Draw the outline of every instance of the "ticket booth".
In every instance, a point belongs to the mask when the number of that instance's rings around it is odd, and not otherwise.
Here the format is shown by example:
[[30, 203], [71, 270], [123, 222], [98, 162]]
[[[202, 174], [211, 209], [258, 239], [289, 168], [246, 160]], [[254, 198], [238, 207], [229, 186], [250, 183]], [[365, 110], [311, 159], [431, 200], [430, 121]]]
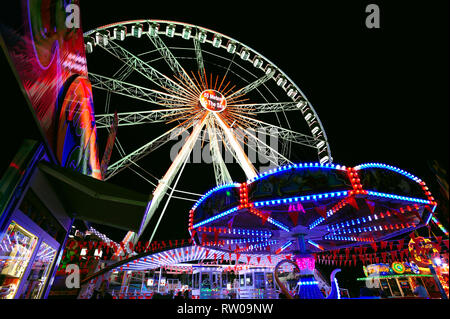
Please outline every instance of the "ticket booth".
[[[65, 168], [51, 163], [43, 144], [32, 140], [24, 140], [16, 155], [0, 180], [0, 299], [46, 299], [51, 287], [75, 218], [88, 222], [95, 222], [125, 230], [138, 231], [145, 212], [145, 208], [148, 203], [148, 196], [84, 175], [70, 168]], [[127, 211], [127, 215], [123, 218], [123, 211]]]
[[9, 167], [0, 181], [1, 195], [0, 210], [0, 299], [38, 299], [45, 298], [51, 285], [61, 251], [65, 242], [72, 220], [65, 211], [61, 202], [41, 172], [36, 168], [38, 162], [47, 158], [44, 149], [36, 142], [26, 139]]
[[222, 299], [226, 298], [227, 294], [227, 278], [226, 274], [222, 272], [222, 267], [212, 266], [193, 266], [192, 281], [192, 294], [193, 298], [198, 299]]
[[278, 293], [277, 295], [273, 274], [273, 269], [269, 268], [250, 268], [248, 269], [244, 269], [239, 271], [239, 299], [274, 299], [278, 298]]

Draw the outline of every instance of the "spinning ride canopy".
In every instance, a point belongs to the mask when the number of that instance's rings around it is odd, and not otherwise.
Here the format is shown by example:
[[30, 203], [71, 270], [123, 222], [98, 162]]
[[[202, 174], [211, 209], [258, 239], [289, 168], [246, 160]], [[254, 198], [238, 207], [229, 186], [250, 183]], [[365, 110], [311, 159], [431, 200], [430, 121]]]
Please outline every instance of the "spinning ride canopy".
[[[400, 169], [385, 164], [371, 163], [350, 167], [331, 164], [305, 163], [283, 166], [264, 173], [241, 184], [237, 183], [219, 186], [205, 194], [191, 209], [189, 217], [189, 231], [197, 244], [239, 253], [297, 253], [301, 250], [312, 252], [331, 250], [384, 240], [397, 236], [428, 224], [437, 205], [426, 185], [422, 180]], [[306, 247], [299, 247], [300, 241]]]

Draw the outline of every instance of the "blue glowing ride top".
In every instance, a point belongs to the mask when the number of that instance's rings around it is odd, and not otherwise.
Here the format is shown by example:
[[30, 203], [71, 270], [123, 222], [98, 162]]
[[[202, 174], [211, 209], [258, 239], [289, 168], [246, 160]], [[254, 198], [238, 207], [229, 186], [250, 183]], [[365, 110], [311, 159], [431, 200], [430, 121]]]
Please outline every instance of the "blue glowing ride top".
[[428, 224], [437, 205], [425, 183], [417, 177], [401, 169], [381, 163], [365, 163], [352, 168], [333, 164], [307, 163], [298, 163], [275, 168], [243, 183], [236, 183], [219, 186], [206, 193], [191, 209], [189, 219], [189, 231], [197, 244], [228, 251], [243, 253], [294, 253], [298, 245], [291, 245], [300, 234], [304, 238], [308, 250], [313, 252], [348, 247], [387, 239], [413, 230]]

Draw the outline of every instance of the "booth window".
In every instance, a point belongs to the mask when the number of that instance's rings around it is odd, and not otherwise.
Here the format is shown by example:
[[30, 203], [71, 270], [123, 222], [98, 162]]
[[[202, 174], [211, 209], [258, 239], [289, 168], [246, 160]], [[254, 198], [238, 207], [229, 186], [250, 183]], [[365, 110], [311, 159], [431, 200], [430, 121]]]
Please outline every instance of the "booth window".
[[24, 198], [19, 208], [22, 212], [26, 215], [41, 228], [52, 237], [59, 243], [63, 242], [66, 234], [65, 230], [60, 224], [50, 211], [40, 199], [32, 189], [29, 189]]
[[35, 258], [32, 264], [31, 270], [29, 274], [26, 282], [24, 286], [25, 288], [22, 294], [21, 298], [28, 299], [38, 299], [42, 297], [42, 294], [52, 266], [56, 256], [57, 251], [43, 241], [42, 241], [38, 250]]
[[253, 280], [252, 273], [247, 273], [246, 276], [246, 286], [253, 286]]
[[255, 272], [255, 288], [258, 289], [263, 289], [265, 288], [264, 277], [264, 273], [262, 272]]
[[38, 237], [23, 228], [14, 221], [13, 220], [0, 240], [0, 299], [12, 299], [15, 297], [18, 288], [38, 241]]

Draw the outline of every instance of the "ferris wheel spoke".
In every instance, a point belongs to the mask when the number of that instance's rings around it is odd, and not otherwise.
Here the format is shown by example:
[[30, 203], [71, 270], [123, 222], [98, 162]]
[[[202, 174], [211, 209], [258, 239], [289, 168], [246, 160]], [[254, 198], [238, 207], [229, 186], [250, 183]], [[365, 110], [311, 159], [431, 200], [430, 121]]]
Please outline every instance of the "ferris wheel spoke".
[[201, 48], [200, 41], [196, 38], [198, 37], [194, 37], [193, 39], [196, 58], [198, 69], [199, 72], [202, 73], [204, 72], [204, 63], [203, 56]]
[[221, 154], [217, 137], [217, 133], [214, 124], [214, 122], [210, 120], [207, 125], [207, 127], [209, 138], [211, 156], [217, 185], [221, 185], [225, 184], [232, 183], [232, 179], [223, 159]]
[[226, 96], [227, 101], [231, 102], [248, 93], [257, 88], [273, 77], [273, 76], [275, 72], [274, 70], [269, 70], [269, 72], [264, 75], [253, 82], [250, 83], [244, 87], [235, 92], [228, 96]]
[[153, 35], [147, 34], [148, 37], [155, 47], [156, 47], [163, 58], [169, 66], [174, 74], [179, 75], [185, 83], [189, 84], [192, 88], [196, 88], [194, 83], [187, 73], [173, 54], [159, 36], [159, 35], [155, 34]]
[[140, 235], [146, 227], [148, 223], [158, 207], [161, 201], [166, 193], [177, 173], [183, 164], [185, 164], [188, 157], [192, 151], [194, 147], [195, 143], [200, 135], [206, 122], [208, 118], [208, 114], [204, 114], [200, 121], [201, 122], [195, 124], [192, 132], [185, 142], [183, 146], [173, 161], [167, 172], [159, 182], [152, 195], [151, 201], [147, 207], [139, 234]]
[[[279, 138], [305, 146], [315, 148], [317, 149], [319, 144], [322, 142], [325, 143], [325, 141], [311, 136], [306, 135], [301, 133], [286, 129], [282, 127], [271, 124], [240, 114], [236, 115], [243, 118], [251, 122], [255, 123], [260, 132], [263, 133], [272, 129], [276, 130], [277, 136]], [[267, 135], [271, 133], [266, 133]]]
[[166, 143], [188, 129], [190, 126], [179, 126], [175, 127], [156, 138], [129, 154], [123, 157], [119, 160], [108, 167], [107, 174], [104, 180], [107, 180], [122, 170], [136, 162], [146, 156], [150, 153]]
[[[277, 166], [287, 164], [291, 164], [292, 162], [283, 155], [263, 141], [254, 134], [251, 133], [250, 130], [245, 130], [246, 134], [253, 138], [256, 142], [258, 145], [258, 149], [260, 154], [261, 153], [273, 163]], [[264, 147], [260, 147], [259, 145], [261, 145]]]
[[242, 104], [230, 105], [229, 107], [234, 109], [239, 110], [247, 111], [253, 113], [273, 113], [289, 111], [299, 111], [299, 106], [304, 104], [297, 102], [277, 102], [275, 103], [264, 103], [246, 104]]
[[255, 168], [246, 155], [242, 147], [237, 140], [230, 127], [217, 113], [213, 113], [216, 121], [224, 132], [224, 134], [228, 141], [230, 146], [233, 150], [236, 155], [236, 158], [239, 164], [244, 171], [248, 179], [258, 176], [257, 175]]
[[[130, 126], [134, 125], [156, 123], [161, 122], [165, 122], [183, 114], [186, 111], [190, 110], [192, 108], [169, 108], [171, 109], [154, 110], [135, 112], [129, 112], [117, 113], [119, 126]], [[97, 114], [95, 117], [97, 129], [109, 128], [114, 119], [115, 114], [110, 113], [108, 114]]]
[[93, 88], [104, 90], [136, 99], [155, 104], [168, 107], [183, 106], [190, 102], [189, 100], [178, 96], [165, 93], [125, 82], [90, 72], [89, 77]]
[[[176, 196], [174, 195], [171, 197], [183, 200], [196, 202], [199, 198], [203, 196], [202, 194], [195, 193], [177, 189], [170, 187], [167, 189], [175, 192], [183, 194], [186, 194], [190, 196], [195, 196], [195, 199], [186, 197]], [[148, 183], [154, 187], [158, 186], [153, 182], [144, 176], [136, 170], [131, 166], [129, 166], [129, 169]], [[120, 155], [125, 156], [125, 152], [120, 142], [116, 136], [116, 141], [115, 145]], [[158, 180], [154, 175], [150, 173], [144, 168], [138, 164], [134, 162], [132, 162], [133, 166], [137, 167], [150, 176], [155, 179]]]
[[[275, 166], [279, 166], [278, 158], [274, 156], [271, 156], [272, 153], [264, 153], [260, 151], [262, 150], [257, 148], [256, 140], [249, 140], [248, 137], [243, 134], [240, 133], [239, 130], [244, 130], [243, 128], [239, 128], [236, 130], [234, 130], [235, 134], [237, 138], [241, 143], [243, 145], [247, 145], [248, 149], [254, 152], [255, 155], [260, 153], [260, 156], [263, 156], [270, 162]], [[229, 143], [225, 143], [226, 148], [231, 152], [232, 152], [231, 148]], [[234, 154], [232, 155], [236, 158]], [[256, 160], [256, 158], [253, 159]]]
[[187, 91], [179, 84], [160, 72], [138, 57], [113, 41], [109, 41], [108, 46], [100, 45], [103, 49], [118, 59], [127, 66], [131, 69], [136, 71], [155, 84], [164, 89], [171, 89], [177, 91], [181, 91], [187, 94]]
[[[114, 73], [113, 78], [123, 81], [132, 73], [133, 69], [129, 67], [125, 64], [124, 64]], [[105, 112], [106, 113], [110, 112], [109, 111], [111, 96], [111, 91], [107, 91], [106, 93]]]

